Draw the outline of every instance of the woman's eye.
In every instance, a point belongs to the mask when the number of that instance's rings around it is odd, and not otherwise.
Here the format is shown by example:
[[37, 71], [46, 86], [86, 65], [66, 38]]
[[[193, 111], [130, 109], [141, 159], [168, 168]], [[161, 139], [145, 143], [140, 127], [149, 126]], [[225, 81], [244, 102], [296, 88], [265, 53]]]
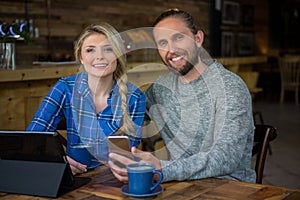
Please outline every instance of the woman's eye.
[[105, 52], [109, 53], [113, 52], [113, 49], [110, 47], [106, 47], [102, 50]]
[[86, 51], [87, 53], [94, 52], [94, 49], [93, 48], [90, 48], [86, 49]]

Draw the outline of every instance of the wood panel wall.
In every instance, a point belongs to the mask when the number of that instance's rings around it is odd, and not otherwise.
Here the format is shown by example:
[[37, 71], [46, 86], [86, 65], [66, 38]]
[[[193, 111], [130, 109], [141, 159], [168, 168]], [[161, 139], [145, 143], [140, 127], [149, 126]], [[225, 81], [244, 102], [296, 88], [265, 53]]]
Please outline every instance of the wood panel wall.
[[57, 80], [55, 79], [50, 79], [48, 80], [38, 80], [18, 82], [0, 83], [1, 94], [0, 103], [1, 107], [0, 114], [1, 118], [0, 123], [0, 129], [23, 130], [26, 128], [43, 99], [53, 85]]
[[[34, 24], [38, 29], [39, 33], [39, 37], [33, 39], [34, 45], [29, 46], [24, 44], [22, 41], [18, 41], [17, 50], [17, 65], [30, 64], [35, 60], [47, 57], [48, 54], [52, 55], [52, 59], [57, 59], [61, 57], [73, 57], [73, 43], [76, 39], [77, 35], [81, 32], [84, 27], [94, 22], [105, 21], [116, 27], [119, 32], [130, 29], [142, 27], [149, 27], [157, 16], [166, 9], [177, 7], [185, 10], [191, 13], [203, 27], [207, 35], [209, 35], [209, 5], [210, 0], [200, 0], [196, 1], [182, 0], [171, 1], [159, 0], [148, 0], [144, 1], [134, 0], [111, 0], [107, 1], [91, 0], [87, 0], [83, 1], [79, 0], [28, 0], [27, 6], [23, 0], [0, 0], [0, 17], [1, 21], [11, 22], [16, 19], [33, 19]], [[139, 61], [134, 58], [132, 56], [131, 60]], [[28, 18], [26, 15], [26, 8], [28, 11]]]
[[[77, 36], [85, 26], [94, 22], [105, 21], [116, 27], [120, 32], [141, 27], [149, 27], [157, 16], [166, 9], [177, 7], [189, 12], [194, 16], [201, 26], [206, 34], [205, 47], [209, 52], [210, 48], [210, 40], [214, 40], [217, 38], [210, 38], [210, 14], [211, 4], [215, 0], [147, 0], [143, 1], [135, 0], [111, 0], [107, 1], [91, 0], [63, 0], [0, 0], [0, 21], [11, 22], [17, 19], [32, 19], [36, 28], [38, 27], [39, 37], [33, 39], [34, 44], [30, 46], [26, 45], [21, 41], [17, 41], [17, 66], [22, 66], [36, 60], [49, 59], [54, 61], [64, 59], [73, 60], [73, 45]], [[264, 54], [268, 53], [269, 45], [269, 0], [219, 0], [222, 2], [228, 1], [240, 3], [240, 17], [243, 17], [243, 6], [253, 6], [254, 10], [253, 17], [253, 25], [234, 25], [214, 24], [220, 27], [220, 31], [231, 31], [236, 35], [240, 32], [250, 32], [254, 33], [255, 45], [255, 55]], [[129, 61], [146, 61], [144, 55], [151, 54], [155, 54], [149, 59], [159, 59], [157, 55], [152, 51], [147, 51], [142, 54], [138, 52], [129, 56]], [[238, 57], [238, 54], [233, 55]]]

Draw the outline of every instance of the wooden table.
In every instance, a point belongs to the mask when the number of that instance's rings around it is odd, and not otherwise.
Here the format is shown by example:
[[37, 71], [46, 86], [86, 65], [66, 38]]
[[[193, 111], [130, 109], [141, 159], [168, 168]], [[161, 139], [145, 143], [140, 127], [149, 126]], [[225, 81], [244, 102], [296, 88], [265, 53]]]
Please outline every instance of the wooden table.
[[[200, 180], [177, 182], [175, 181], [162, 184], [164, 191], [155, 197], [151, 197], [150, 199], [173, 199], [171, 200], [180, 199], [209, 199], [230, 200], [235, 199], [239, 200], [244, 199], [258, 199], [256, 200], [269, 199], [275, 200], [282, 199], [289, 200], [296, 199], [300, 199], [300, 190], [266, 185], [245, 183], [246, 182], [240, 182], [223, 179], [208, 178]], [[122, 183], [115, 179], [108, 167], [102, 166], [82, 175], [86, 177], [92, 177], [92, 180], [86, 185], [81, 187], [58, 198], [59, 199], [83, 199], [87, 200], [92, 199], [133, 199], [122, 194], [121, 189]], [[25, 195], [18, 195], [14, 194], [0, 193], [0, 199], [5, 199], [9, 200], [12, 199], [16, 200], [21, 199], [48, 199], [46, 198], [36, 197]]]

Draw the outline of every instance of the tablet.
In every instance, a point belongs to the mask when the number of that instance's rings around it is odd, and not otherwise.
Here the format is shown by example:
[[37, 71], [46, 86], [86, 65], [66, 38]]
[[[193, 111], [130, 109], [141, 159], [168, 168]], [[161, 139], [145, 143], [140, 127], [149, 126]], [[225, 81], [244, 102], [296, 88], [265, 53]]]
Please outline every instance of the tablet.
[[57, 132], [40, 132], [18, 131], [0, 131], [0, 159], [5, 160], [17, 160], [32, 161], [59, 162], [63, 163], [67, 162], [65, 157], [65, 153], [61, 143]]
[[56, 132], [40, 132], [22, 131], [0, 130], [0, 175], [1, 179], [0, 184], [0, 191], [4, 192], [24, 194], [39, 196], [56, 197], [71, 191], [89, 182], [91, 178], [73, 176], [69, 165], [65, 156], [65, 152], [60, 139], [60, 135]]

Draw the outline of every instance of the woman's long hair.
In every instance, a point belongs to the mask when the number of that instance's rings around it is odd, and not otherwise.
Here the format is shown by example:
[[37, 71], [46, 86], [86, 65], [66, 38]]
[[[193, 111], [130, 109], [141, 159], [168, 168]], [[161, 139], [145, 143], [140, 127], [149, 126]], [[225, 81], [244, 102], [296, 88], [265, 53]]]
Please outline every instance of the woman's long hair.
[[[117, 58], [117, 66], [115, 71], [113, 74], [113, 78], [117, 83], [119, 87], [119, 92], [121, 96], [122, 102], [123, 121], [123, 125], [120, 131], [116, 134], [125, 134], [123, 133], [129, 134], [134, 130], [132, 122], [128, 114], [127, 101], [127, 94], [128, 90], [126, 85], [128, 81], [126, 71], [126, 53], [122, 38], [116, 29], [107, 23], [103, 22], [101, 23], [88, 25], [79, 36], [77, 41], [74, 47], [74, 52], [76, 61], [80, 63], [81, 55], [82, 45], [85, 39], [92, 34], [97, 33], [102, 34], [106, 36]], [[80, 71], [84, 71], [84, 69], [81, 65]]]

